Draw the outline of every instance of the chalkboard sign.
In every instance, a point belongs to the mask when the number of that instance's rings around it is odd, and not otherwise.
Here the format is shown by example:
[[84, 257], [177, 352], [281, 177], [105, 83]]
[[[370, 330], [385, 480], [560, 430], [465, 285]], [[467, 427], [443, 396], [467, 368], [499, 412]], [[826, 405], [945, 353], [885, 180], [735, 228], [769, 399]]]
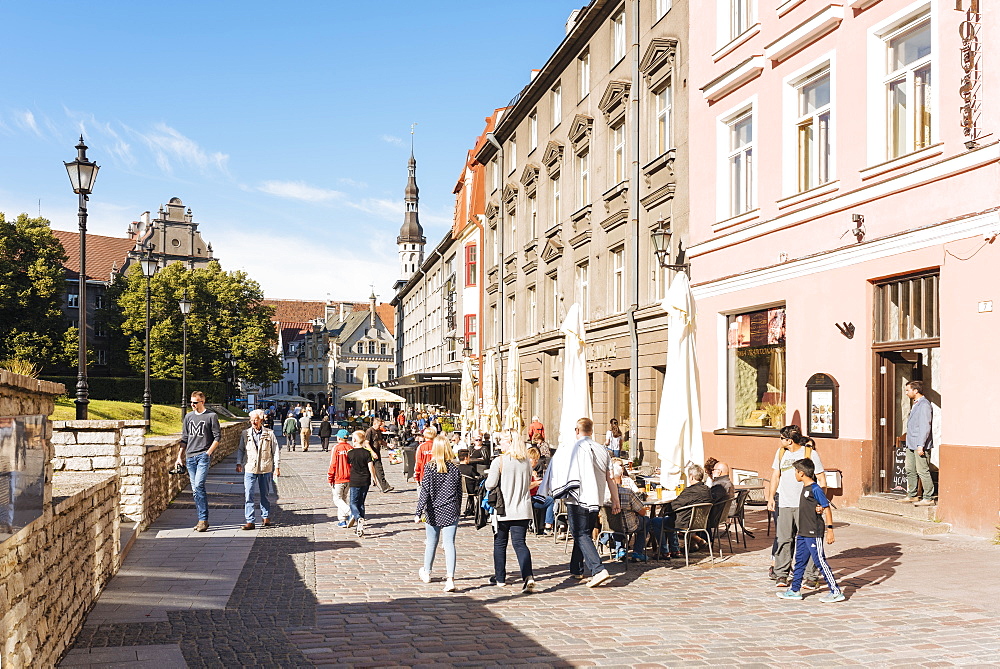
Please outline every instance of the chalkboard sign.
[[896, 446], [894, 455], [891, 492], [905, 492], [907, 484], [905, 471], [906, 449], [904, 440], [900, 440]]

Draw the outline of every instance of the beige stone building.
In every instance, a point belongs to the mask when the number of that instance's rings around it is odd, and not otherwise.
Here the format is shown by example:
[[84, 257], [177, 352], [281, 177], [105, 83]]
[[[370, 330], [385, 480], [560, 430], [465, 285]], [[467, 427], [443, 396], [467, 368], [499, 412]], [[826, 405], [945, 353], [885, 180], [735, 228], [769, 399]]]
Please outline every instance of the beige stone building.
[[482, 331], [484, 349], [498, 347], [504, 360], [500, 373], [505, 374], [507, 347], [515, 339], [520, 347], [524, 420], [538, 414], [555, 440], [559, 421], [560, 375], [563, 341], [559, 328], [570, 304], [580, 302], [586, 321], [588, 366], [598, 440], [602, 442], [611, 417], [633, 427], [649, 461], [655, 460], [651, 446], [666, 357], [666, 316], [659, 304], [674, 270], [659, 267], [651, 236], [660, 227], [672, 232], [668, 263], [683, 263], [687, 234], [687, 67], [685, 53], [688, 19], [688, 2], [595, 0], [569, 17], [566, 38], [510, 105], [476, 159], [487, 167], [485, 240], [482, 256], [486, 274]]

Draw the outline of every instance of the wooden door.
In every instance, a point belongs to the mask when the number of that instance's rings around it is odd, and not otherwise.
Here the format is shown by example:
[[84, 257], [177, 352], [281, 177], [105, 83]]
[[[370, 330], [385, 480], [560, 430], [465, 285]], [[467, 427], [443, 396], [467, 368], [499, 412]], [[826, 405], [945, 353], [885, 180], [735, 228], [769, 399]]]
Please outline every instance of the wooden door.
[[905, 423], [910, 403], [904, 392], [906, 384], [910, 381], [921, 378], [922, 354], [911, 351], [884, 351], [876, 354], [876, 415], [875, 438], [875, 483], [873, 487], [876, 492], [905, 492], [906, 486], [904, 467], [905, 459]]

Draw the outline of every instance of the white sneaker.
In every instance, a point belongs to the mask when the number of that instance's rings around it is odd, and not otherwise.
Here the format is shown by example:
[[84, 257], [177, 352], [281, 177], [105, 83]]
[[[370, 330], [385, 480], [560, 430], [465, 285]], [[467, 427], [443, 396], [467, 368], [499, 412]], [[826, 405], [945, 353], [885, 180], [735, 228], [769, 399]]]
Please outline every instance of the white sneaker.
[[604, 583], [611, 578], [610, 574], [605, 568], [603, 570], [594, 575], [590, 580], [587, 585], [591, 588], [599, 586]]
[[456, 590], [456, 585], [455, 587], [454, 578], [448, 577], [445, 582], [444, 589], [443, 587], [444, 592], [452, 592]]
[[358, 537], [364, 537], [364, 528], [365, 522], [364, 518], [359, 518], [357, 521], [357, 526], [356, 533]]
[[418, 570], [418, 574], [421, 581], [425, 583], [431, 583], [431, 576], [428, 570], [422, 567]]

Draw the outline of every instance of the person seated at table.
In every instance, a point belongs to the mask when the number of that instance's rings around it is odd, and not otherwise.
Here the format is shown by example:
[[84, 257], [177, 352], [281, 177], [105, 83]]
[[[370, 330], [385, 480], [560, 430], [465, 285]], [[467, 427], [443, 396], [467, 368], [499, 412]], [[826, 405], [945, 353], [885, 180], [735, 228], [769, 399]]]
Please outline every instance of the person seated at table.
[[735, 489], [730, 477], [730, 467], [725, 463], [717, 461], [712, 472], [712, 483], [711, 490], [714, 501], [718, 501], [734, 495]]
[[635, 480], [631, 478], [630, 474], [626, 468], [625, 463], [621, 458], [613, 458], [611, 463], [620, 465], [622, 467], [623, 473], [621, 485], [634, 493], [639, 493], [640, 489]]
[[709, 457], [704, 464], [705, 480], [706, 485], [710, 488], [714, 485], [712, 479], [715, 467], [719, 461], [713, 457]]
[[470, 452], [467, 448], [462, 448], [457, 451], [457, 457], [459, 462], [458, 468], [462, 476], [465, 491], [467, 495], [465, 507], [462, 516], [471, 516], [475, 514], [475, 502], [479, 484], [483, 478], [476, 465], [471, 463]]
[[531, 480], [529, 491], [534, 509], [544, 510], [544, 528], [540, 530], [536, 527], [536, 534], [549, 535], [553, 532], [554, 518], [554, 498], [550, 496], [538, 496], [537, 491], [543, 478], [547, 464], [542, 457], [539, 449], [535, 446], [531, 446], [527, 450], [529, 463], [532, 469]]
[[[708, 503], [713, 503], [711, 491], [704, 482], [705, 472], [701, 466], [692, 465], [687, 468], [688, 485], [671, 504], [671, 513], [661, 518], [653, 518], [651, 528], [655, 536], [660, 536], [662, 527], [666, 534], [669, 551], [664, 553], [662, 545], [659, 550], [666, 556], [673, 558], [682, 556], [675, 530], [676, 527], [687, 527], [691, 521], [692, 509], [682, 509], [693, 504]], [[706, 541], [699, 537], [694, 537], [697, 546], [707, 545]], [[674, 510], [681, 510], [679, 515]]]
[[623, 484], [624, 474], [624, 466], [619, 462], [613, 462], [611, 468], [611, 477], [617, 486], [623, 518], [623, 525], [627, 532], [634, 534], [632, 550], [628, 557], [634, 561], [646, 562], [645, 548], [647, 535], [649, 531], [649, 520], [647, 516], [648, 509], [639, 498], [637, 494]]

